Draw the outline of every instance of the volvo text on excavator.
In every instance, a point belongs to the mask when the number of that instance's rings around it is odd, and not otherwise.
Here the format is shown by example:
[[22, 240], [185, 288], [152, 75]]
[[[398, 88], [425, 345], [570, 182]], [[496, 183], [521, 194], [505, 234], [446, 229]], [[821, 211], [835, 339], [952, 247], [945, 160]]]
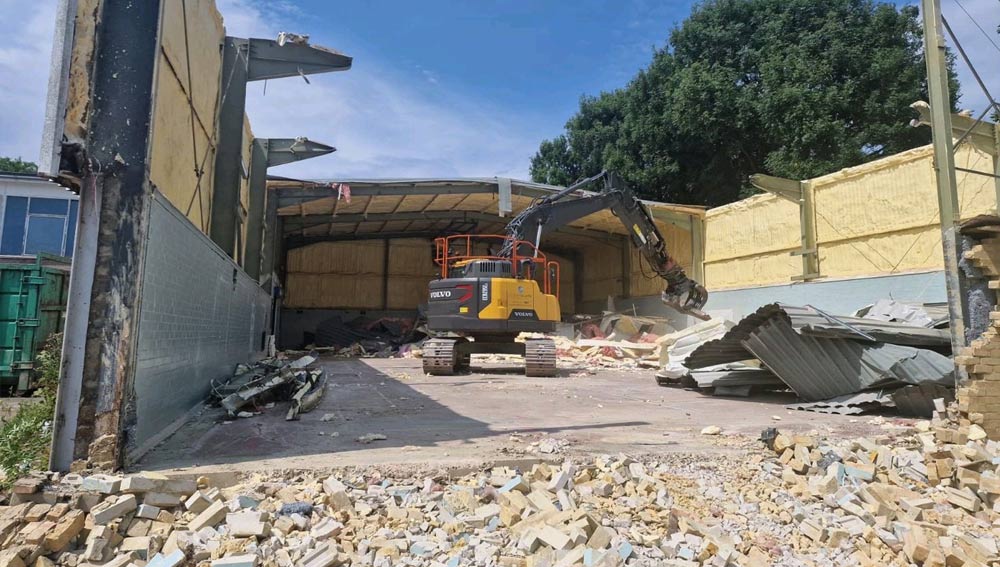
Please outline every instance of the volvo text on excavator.
[[[550, 338], [529, 338], [521, 342], [514, 340], [522, 332], [552, 332], [561, 318], [558, 296], [559, 266], [539, 249], [543, 235], [591, 214], [608, 209], [623, 223], [631, 240], [652, 268], [666, 283], [661, 300], [680, 312], [707, 319], [700, 310], [707, 300], [706, 288], [689, 278], [667, 251], [663, 238], [646, 206], [612, 172], [603, 172], [535, 202], [513, 218], [507, 226], [505, 235], [465, 235], [442, 237], [435, 240], [435, 261], [441, 268], [441, 278], [431, 282], [427, 314], [429, 328], [436, 333], [450, 333], [425, 341], [423, 348], [423, 369], [428, 374], [449, 375], [468, 369], [471, 355], [477, 353], [500, 353], [524, 355], [526, 376], [554, 376], [556, 372], [556, 344]], [[568, 199], [573, 192], [595, 183], [602, 183], [599, 191]]]

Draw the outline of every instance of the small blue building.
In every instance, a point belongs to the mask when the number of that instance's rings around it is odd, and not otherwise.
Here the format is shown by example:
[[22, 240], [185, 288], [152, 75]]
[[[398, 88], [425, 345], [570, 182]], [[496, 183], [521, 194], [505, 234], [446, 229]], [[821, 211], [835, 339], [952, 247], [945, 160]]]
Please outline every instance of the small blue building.
[[49, 181], [27, 174], [0, 173], [0, 257], [32, 257], [41, 252], [68, 257], [72, 256], [74, 247], [79, 204], [77, 195]]

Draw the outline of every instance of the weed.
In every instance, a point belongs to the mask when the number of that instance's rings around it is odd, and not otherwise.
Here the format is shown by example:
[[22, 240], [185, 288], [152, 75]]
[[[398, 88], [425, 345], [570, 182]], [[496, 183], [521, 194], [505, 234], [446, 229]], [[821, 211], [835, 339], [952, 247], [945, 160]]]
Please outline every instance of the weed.
[[37, 401], [22, 404], [15, 415], [0, 427], [0, 472], [3, 476], [0, 487], [7, 488], [15, 480], [30, 471], [47, 468], [55, 405], [56, 391], [58, 385], [62, 338], [62, 334], [52, 334], [36, 356], [35, 377], [37, 388], [34, 394]]

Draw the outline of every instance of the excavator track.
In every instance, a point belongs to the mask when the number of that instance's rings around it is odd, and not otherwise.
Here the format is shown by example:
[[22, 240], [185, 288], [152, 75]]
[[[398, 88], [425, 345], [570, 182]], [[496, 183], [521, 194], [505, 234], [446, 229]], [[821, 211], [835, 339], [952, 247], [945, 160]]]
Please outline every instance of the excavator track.
[[426, 374], [435, 375], [452, 375], [468, 367], [468, 355], [463, 356], [458, 350], [460, 339], [434, 338], [426, 341], [422, 348], [423, 369]]
[[551, 339], [528, 339], [525, 343], [525, 375], [529, 377], [551, 377], [556, 376], [557, 372], [556, 362], [557, 358], [556, 343]]

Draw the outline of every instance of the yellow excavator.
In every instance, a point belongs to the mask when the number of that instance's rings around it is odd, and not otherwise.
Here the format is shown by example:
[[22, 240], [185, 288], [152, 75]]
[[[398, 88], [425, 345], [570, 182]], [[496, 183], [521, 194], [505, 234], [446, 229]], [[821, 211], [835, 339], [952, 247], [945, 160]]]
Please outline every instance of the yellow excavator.
[[[484, 353], [524, 355], [526, 376], [556, 376], [556, 343], [550, 338], [531, 338], [519, 343], [515, 338], [522, 332], [553, 332], [561, 317], [558, 295], [559, 265], [547, 259], [539, 248], [543, 234], [599, 211], [609, 209], [624, 224], [631, 240], [667, 286], [660, 296], [664, 303], [680, 312], [704, 319], [709, 318], [701, 310], [707, 300], [707, 290], [689, 277], [667, 251], [663, 238], [646, 207], [614, 173], [603, 172], [535, 202], [513, 218], [507, 226], [505, 235], [457, 235], [436, 239], [435, 262], [441, 267], [441, 278], [430, 282], [427, 316], [430, 331], [453, 334], [429, 339], [423, 345], [423, 369], [429, 375], [449, 375], [468, 370], [471, 354]], [[575, 191], [600, 182], [600, 190], [577, 198], [567, 198]]]

